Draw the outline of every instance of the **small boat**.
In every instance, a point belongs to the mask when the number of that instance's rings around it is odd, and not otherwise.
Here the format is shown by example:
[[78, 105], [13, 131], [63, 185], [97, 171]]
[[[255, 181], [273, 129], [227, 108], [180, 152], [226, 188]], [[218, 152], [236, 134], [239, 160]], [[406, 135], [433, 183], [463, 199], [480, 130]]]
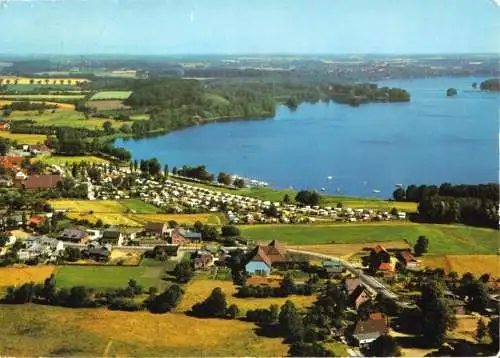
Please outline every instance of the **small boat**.
[[327, 191], [326, 190], [323, 186], [320, 190], [323, 192]]
[[340, 187], [337, 187], [336, 192], [340, 193], [341, 191]]
[[328, 176], [327, 178], [328, 180], [332, 180], [333, 178], [333, 176]]
[[379, 193], [382, 191], [375, 189], [373, 189], [373, 193]]
[[402, 188], [403, 186], [403, 184], [395, 184], [395, 187]]

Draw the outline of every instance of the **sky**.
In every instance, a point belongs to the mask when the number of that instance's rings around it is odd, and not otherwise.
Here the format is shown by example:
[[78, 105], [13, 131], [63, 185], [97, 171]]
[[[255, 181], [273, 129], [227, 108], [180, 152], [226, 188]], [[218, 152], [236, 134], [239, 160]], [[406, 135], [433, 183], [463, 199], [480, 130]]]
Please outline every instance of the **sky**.
[[143, 54], [147, 55], [196, 54], [416, 54], [453, 53], [500, 53], [500, 0], [0, 0], [0, 53], [15, 54]]

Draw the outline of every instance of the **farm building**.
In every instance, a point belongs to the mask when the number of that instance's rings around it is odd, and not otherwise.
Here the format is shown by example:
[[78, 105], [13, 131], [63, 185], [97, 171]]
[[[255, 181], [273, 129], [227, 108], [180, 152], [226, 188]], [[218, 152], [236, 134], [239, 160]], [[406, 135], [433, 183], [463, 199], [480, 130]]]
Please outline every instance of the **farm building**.
[[101, 238], [100, 241], [102, 244], [108, 244], [121, 246], [123, 244], [124, 236], [120, 230], [119, 228], [110, 228], [105, 230], [104, 230]]
[[258, 246], [250, 253], [249, 258], [245, 266], [245, 271], [250, 274], [263, 275], [269, 275], [271, 271], [272, 262], [270, 258], [266, 254], [261, 246]]
[[80, 243], [84, 242], [88, 240], [88, 235], [86, 231], [84, 230], [67, 228], [67, 229], [62, 230], [64, 231], [59, 235], [59, 239], [63, 241], [69, 241], [75, 243]]
[[397, 257], [400, 262], [407, 268], [419, 268], [421, 264], [421, 261], [417, 260], [408, 250], [402, 250], [397, 253]]
[[172, 232], [171, 237], [171, 243], [173, 244], [180, 245], [184, 245], [190, 243], [197, 243], [201, 242], [201, 234], [199, 233], [193, 232], [180, 228], [181, 229], [176, 229]]
[[32, 175], [28, 177], [25, 181], [18, 182], [18, 186], [19, 186], [27, 190], [31, 190], [46, 189], [55, 188], [61, 181], [61, 176], [58, 174], [52, 174], [48, 175]]
[[368, 320], [358, 321], [356, 325], [352, 334], [353, 340], [360, 346], [362, 346], [370, 343], [377, 339], [380, 336], [388, 332], [388, 328], [386, 320], [384, 316], [380, 313], [378, 314], [371, 314]]
[[167, 224], [163, 223], [149, 222], [151, 223], [147, 223], [144, 227], [144, 233], [149, 236], [151, 236], [162, 237], [166, 235], [168, 227]]

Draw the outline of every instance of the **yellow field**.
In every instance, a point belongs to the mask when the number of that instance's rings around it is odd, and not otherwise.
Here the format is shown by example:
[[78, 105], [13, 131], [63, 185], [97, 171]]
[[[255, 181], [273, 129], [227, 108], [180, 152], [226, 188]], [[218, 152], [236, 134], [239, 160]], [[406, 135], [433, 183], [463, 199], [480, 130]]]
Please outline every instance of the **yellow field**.
[[7, 138], [11, 140], [15, 140], [20, 144], [39, 144], [44, 143], [47, 137], [46, 135], [32, 134], [12, 133], [5, 131], [0, 131], [0, 137], [5, 138]]
[[71, 200], [59, 199], [57, 200], [49, 200], [49, 204], [56, 209], [65, 209], [76, 212], [81, 213], [87, 213], [93, 211], [99, 213], [121, 213], [125, 212], [124, 208], [118, 201], [110, 200], [96, 200], [92, 201], [88, 200]]
[[461, 275], [462, 273], [470, 272], [478, 276], [487, 273], [496, 278], [500, 278], [500, 258], [496, 255], [446, 255], [442, 256], [423, 256], [421, 259], [425, 266], [432, 268], [443, 268], [446, 272], [450, 272], [454, 271]]
[[318, 253], [327, 255], [336, 256], [346, 259], [358, 253], [363, 251], [364, 248], [369, 248], [373, 247], [378, 244], [382, 245], [387, 249], [406, 249], [410, 247], [406, 241], [402, 240], [394, 240], [396, 241], [378, 242], [364, 243], [342, 244], [327, 244], [307, 245], [303, 245], [287, 246], [292, 249], [304, 250]]
[[289, 346], [283, 343], [283, 338], [258, 337], [255, 332], [256, 324], [236, 320], [214, 319], [199, 319], [180, 314], [153, 314], [146, 312], [122, 312], [103, 309], [71, 309], [58, 307], [34, 305], [1, 305], [0, 316], [5, 318], [0, 328], [0, 354], [6, 356], [155, 356], [285, 356]]
[[185, 224], [194, 223], [197, 221], [204, 223], [209, 223], [211, 218], [217, 218], [217, 216], [212, 214], [134, 214], [129, 217], [139, 223], [154, 222], [167, 222], [173, 220], [181, 224]]
[[17, 81], [17, 84], [23, 85], [27, 85], [32, 84], [32, 79], [34, 82], [34, 84], [38, 84], [38, 80], [43, 85], [53, 85], [55, 84], [60, 85], [62, 80], [64, 85], [75, 85], [78, 83], [82, 83], [89, 82], [89, 80], [84, 78], [63, 77], [57, 78], [47, 78], [49, 77], [41, 78], [20, 77], [16, 76], [2, 76], [0, 79], [3, 80], [3, 84], [7, 84], [7, 81], [10, 81], [10, 84], [15, 84], [15, 81]]
[[74, 220], [87, 220], [92, 223], [95, 223], [100, 218], [105, 225], [120, 225], [134, 227], [141, 227], [148, 222], [166, 222], [173, 220], [180, 224], [192, 224], [198, 221], [204, 223], [208, 223], [213, 216], [209, 214], [135, 214], [113, 213], [108, 213], [96, 212], [92, 214], [84, 213], [71, 212], [66, 214], [67, 217]]
[[202, 301], [208, 297], [213, 289], [219, 286], [225, 294], [228, 304], [235, 304], [239, 307], [240, 311], [245, 311], [258, 308], [268, 308], [272, 304], [283, 305], [288, 299], [294, 302], [297, 307], [303, 308], [311, 306], [316, 301], [316, 297], [314, 295], [308, 296], [297, 296], [293, 295], [288, 297], [278, 298], [242, 298], [232, 297], [237, 292], [236, 287], [231, 281], [209, 280], [194, 280], [185, 286], [185, 294], [180, 304], [176, 309], [177, 312], [189, 311], [194, 304]]
[[45, 280], [54, 270], [54, 266], [30, 266], [28, 267], [4, 267], [0, 268], [0, 287], [15, 285], [19, 285], [25, 283], [33, 281], [34, 282], [41, 282]]
[[[58, 110], [75, 110], [75, 106], [74, 104], [66, 103], [62, 103], [47, 101], [28, 101], [31, 103], [38, 103], [42, 104], [43, 103], [49, 105], [56, 105], [58, 106]], [[0, 100], [0, 107], [14, 103], [19, 101], [4, 100]]]

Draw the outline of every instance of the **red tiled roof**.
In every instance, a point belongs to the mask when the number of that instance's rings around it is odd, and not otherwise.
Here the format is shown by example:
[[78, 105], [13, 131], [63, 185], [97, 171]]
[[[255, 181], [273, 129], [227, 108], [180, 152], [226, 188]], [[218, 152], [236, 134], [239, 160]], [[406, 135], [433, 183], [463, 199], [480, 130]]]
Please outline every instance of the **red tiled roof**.
[[253, 251], [251, 256], [250, 261], [261, 261], [265, 263], [270, 267], [272, 265], [272, 261], [271, 259], [265, 252], [261, 246], [257, 246]]
[[45, 218], [41, 216], [37, 215], [32, 215], [29, 220], [28, 225], [31, 224], [39, 225], [43, 223], [45, 220]]
[[16, 167], [20, 167], [22, 162], [24, 158], [20, 156], [0, 156], [0, 166], [2, 166], [8, 169], [12, 169]]
[[390, 271], [390, 272], [394, 271], [394, 270], [393, 266], [389, 263], [382, 262], [379, 267], [378, 269], [384, 271]]
[[381, 252], [387, 252], [387, 251], [382, 245], [378, 244], [372, 249], [377, 253], [377, 254]]
[[26, 189], [43, 189], [52, 188], [56, 187], [61, 180], [61, 176], [58, 174], [54, 174], [50, 175], [35, 175], [29, 176], [27, 180], [23, 184]]

